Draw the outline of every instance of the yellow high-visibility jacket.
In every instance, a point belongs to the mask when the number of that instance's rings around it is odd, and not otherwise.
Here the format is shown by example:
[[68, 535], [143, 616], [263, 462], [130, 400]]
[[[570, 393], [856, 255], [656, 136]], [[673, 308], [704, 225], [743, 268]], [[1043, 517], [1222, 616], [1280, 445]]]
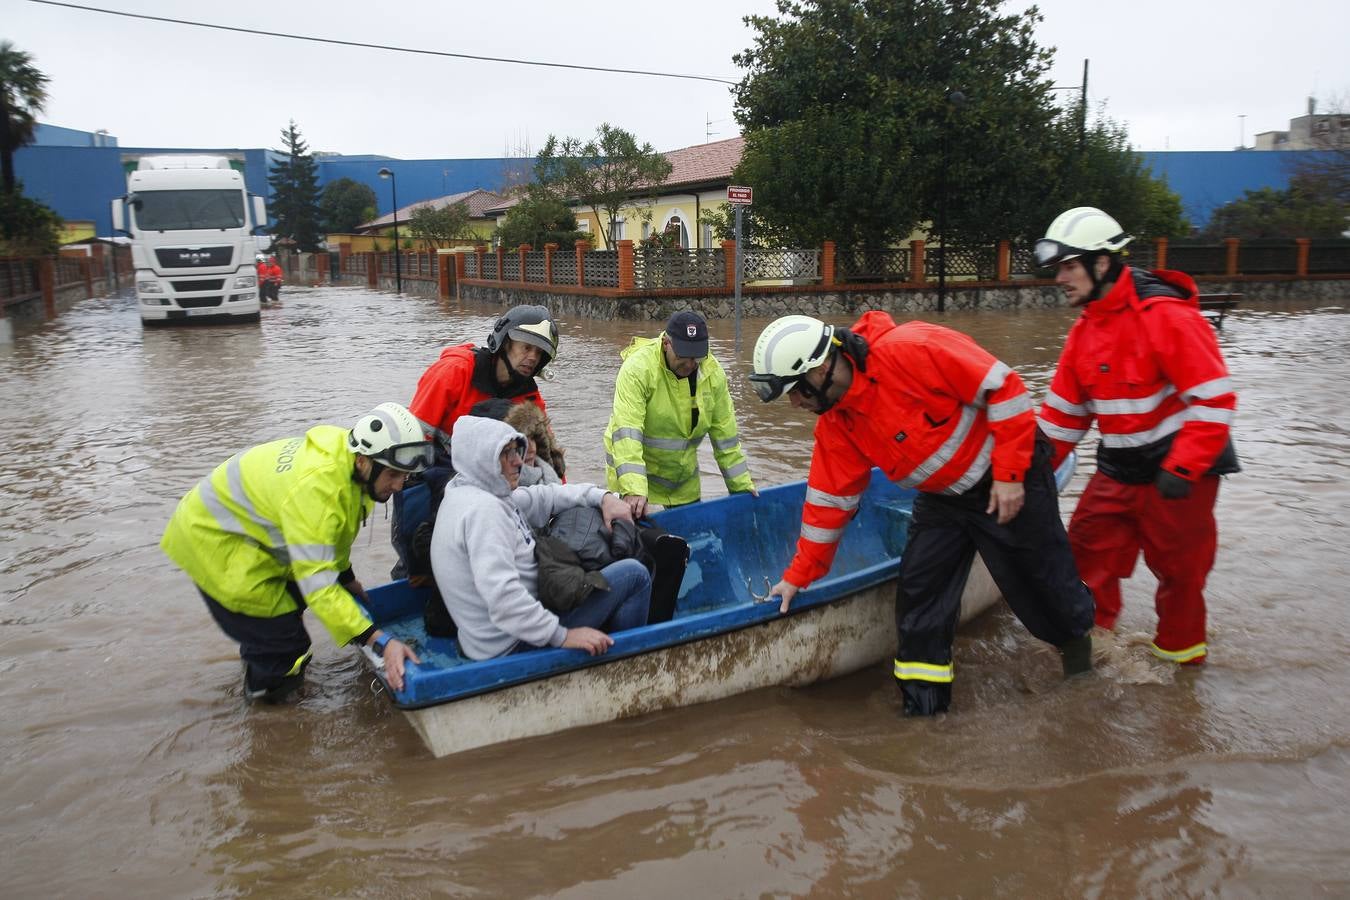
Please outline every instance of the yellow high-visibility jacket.
[[[729, 492], [746, 492], [755, 489], [738, 435], [734, 408], [723, 369], [711, 353], [701, 360], [695, 382], [695, 394], [691, 396], [689, 379], [678, 379], [665, 363], [661, 338], [637, 338], [621, 352], [623, 363], [617, 378], [611, 418], [604, 435], [608, 488], [622, 495], [641, 494], [654, 503], [669, 506], [695, 502], [701, 497], [696, 449], [706, 433], [711, 438], [714, 454]], [[699, 414], [696, 426], [693, 414], [696, 408]]]
[[373, 625], [349, 592], [338, 584], [339, 574], [348, 568], [350, 549], [362, 523], [375, 504], [354, 477], [354, 455], [346, 446], [347, 429], [321, 424], [302, 436], [259, 445], [230, 458], [197, 484], [180, 501], [161, 540], [161, 548], [202, 590], [232, 612], [269, 619], [298, 609], [285, 586], [296, 581], [306, 605], [315, 613], [338, 645], [344, 645]]

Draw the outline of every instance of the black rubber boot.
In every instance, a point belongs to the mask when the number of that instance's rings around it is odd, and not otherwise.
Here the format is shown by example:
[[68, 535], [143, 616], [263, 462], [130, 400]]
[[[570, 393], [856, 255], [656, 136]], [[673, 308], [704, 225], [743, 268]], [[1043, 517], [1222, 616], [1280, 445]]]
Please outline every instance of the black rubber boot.
[[930, 716], [948, 710], [950, 703], [951, 685], [912, 680], [897, 680], [903, 699], [903, 715], [908, 716]]
[[1058, 647], [1061, 654], [1064, 674], [1066, 678], [1091, 671], [1093, 667], [1092, 660], [1092, 644], [1090, 634], [1085, 634], [1077, 638], [1071, 639]]

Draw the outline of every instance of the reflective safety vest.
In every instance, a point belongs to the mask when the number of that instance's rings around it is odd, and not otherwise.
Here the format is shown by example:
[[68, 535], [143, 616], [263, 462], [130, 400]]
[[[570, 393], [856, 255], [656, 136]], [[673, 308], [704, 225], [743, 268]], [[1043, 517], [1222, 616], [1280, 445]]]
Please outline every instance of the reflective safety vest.
[[534, 380], [530, 379], [512, 392], [503, 391], [495, 382], [495, 356], [478, 350], [470, 343], [446, 348], [436, 362], [427, 369], [420, 378], [413, 398], [408, 407], [411, 413], [432, 430], [443, 445], [448, 445], [454, 422], [481, 401], [501, 397], [517, 402], [531, 402], [546, 412], [546, 406]]
[[804, 507], [802, 528], [795, 555], [783, 578], [802, 588], [829, 572], [838, 542], [856, 512], [874, 465], [880, 467], [892, 481], [926, 492], [959, 495], [974, 487], [992, 470], [993, 480], [1021, 483], [1031, 463], [1036, 427], [1032, 401], [1020, 377], [964, 334], [941, 326], [912, 321], [899, 326], [883, 311], [869, 311], [853, 327], [851, 332], [867, 341], [866, 371], [854, 366], [852, 385], [836, 405], [818, 418]]
[[755, 489], [738, 435], [734, 408], [724, 371], [711, 352], [700, 361], [691, 396], [689, 379], [678, 379], [666, 364], [661, 338], [637, 338], [621, 352], [623, 363], [617, 377], [611, 418], [604, 434], [608, 488], [623, 495], [638, 494], [664, 506], [692, 503], [702, 497], [696, 451], [705, 434], [710, 438], [717, 463], [729, 492], [747, 492]]
[[1069, 333], [1047, 396], [1040, 410], [1040, 428], [1054, 442], [1056, 465], [1085, 435], [1095, 419], [1103, 449], [1117, 456], [1172, 438], [1161, 467], [1186, 480], [1197, 481], [1212, 467], [1227, 444], [1237, 401], [1213, 328], [1199, 311], [1195, 282], [1184, 273], [1161, 270], [1152, 273], [1130, 268], [1104, 297], [1086, 305]]
[[339, 574], [350, 567], [349, 552], [362, 522], [375, 505], [354, 477], [354, 454], [346, 448], [347, 429], [321, 424], [300, 437], [268, 442], [231, 457], [193, 487], [180, 501], [161, 540], [161, 548], [206, 593], [232, 612], [267, 619], [297, 610], [298, 606], [286, 588], [288, 582], [296, 582], [306, 603], [340, 646], [347, 643], [372, 625], [348, 591], [338, 584]]

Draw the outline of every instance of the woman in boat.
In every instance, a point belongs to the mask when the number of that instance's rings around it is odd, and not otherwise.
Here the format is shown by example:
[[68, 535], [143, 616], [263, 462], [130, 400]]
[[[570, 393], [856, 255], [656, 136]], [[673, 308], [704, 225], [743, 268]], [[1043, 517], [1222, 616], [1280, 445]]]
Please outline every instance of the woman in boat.
[[504, 422], [467, 415], [454, 422], [451, 444], [452, 463], [457, 473], [448, 486], [437, 516], [431, 544], [432, 569], [449, 613], [457, 624], [460, 649], [470, 659], [486, 659], [544, 646], [582, 649], [594, 656], [606, 652], [614, 642], [608, 633], [646, 624], [651, 591], [651, 578], [643, 564], [633, 559], [620, 560], [600, 570], [610, 588], [595, 591], [560, 617], [539, 602], [534, 528], [543, 528], [556, 513], [580, 505], [599, 507], [607, 527], [616, 519], [632, 520], [631, 510], [618, 496], [588, 484], [518, 486], [526, 438]]

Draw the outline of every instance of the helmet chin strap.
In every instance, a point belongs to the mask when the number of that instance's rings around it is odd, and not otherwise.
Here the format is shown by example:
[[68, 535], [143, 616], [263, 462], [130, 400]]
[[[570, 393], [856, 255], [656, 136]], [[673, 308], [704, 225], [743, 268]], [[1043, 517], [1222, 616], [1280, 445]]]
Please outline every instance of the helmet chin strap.
[[537, 368], [534, 375], [526, 376], [519, 373], [511, 363], [504, 344], [497, 354], [508, 372], [508, 383], [504, 386], [511, 390], [516, 390], [527, 386], [531, 379], [538, 377], [549, 361], [542, 356], [543, 361]]
[[361, 478], [359, 467], [353, 471], [353, 479], [362, 485], [365, 491], [372, 499], [379, 500], [375, 491], [375, 485], [376, 481], [384, 471], [386, 467], [381, 463], [370, 457], [364, 457], [371, 465], [367, 476]]
[[[1120, 259], [1112, 254], [1099, 252], [1091, 255], [1090, 262], [1086, 267], [1092, 282], [1093, 287], [1086, 302], [1090, 303], [1101, 298], [1109, 287], [1121, 276], [1124, 266]], [[1098, 276], [1096, 270], [1096, 260], [1104, 255], [1109, 261], [1109, 267], [1103, 275]]]

